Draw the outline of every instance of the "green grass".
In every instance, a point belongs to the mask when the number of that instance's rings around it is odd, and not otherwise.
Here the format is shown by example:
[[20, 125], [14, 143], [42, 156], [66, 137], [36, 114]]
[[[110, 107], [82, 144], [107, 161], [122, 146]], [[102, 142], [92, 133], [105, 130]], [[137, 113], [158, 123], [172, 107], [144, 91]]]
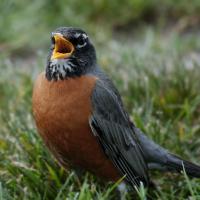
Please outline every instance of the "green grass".
[[[44, 145], [36, 130], [32, 115], [31, 100], [33, 83], [38, 73], [44, 70], [49, 43], [50, 32], [60, 25], [82, 26], [89, 33], [96, 47], [99, 63], [110, 76], [116, 85], [120, 92], [128, 112], [137, 125], [151, 138], [158, 143], [176, 153], [196, 163], [200, 163], [200, 94], [199, 90], [200, 82], [200, 39], [198, 33], [192, 32], [181, 34], [177, 26], [161, 29], [163, 23], [168, 22], [172, 19], [187, 27], [187, 23], [193, 22], [193, 17], [199, 18], [199, 0], [188, 5], [187, 1], [179, 1], [165, 0], [162, 5], [154, 0], [127, 0], [122, 4], [118, 1], [95, 1], [91, 4], [89, 0], [84, 2], [71, 0], [58, 2], [49, 0], [31, 2], [23, 0], [18, 1], [10, 0], [1, 0], [0, 5], [1, 17], [0, 24], [1, 31], [0, 38], [0, 130], [0, 200], [46, 200], [53, 199], [57, 200], [70, 199], [84, 200], [97, 199], [103, 200], [110, 199], [116, 199], [116, 184], [103, 182], [92, 175], [87, 173], [79, 179], [73, 170], [67, 171], [59, 167]], [[188, 178], [186, 174], [178, 175], [169, 173], [151, 172], [151, 177], [156, 185], [156, 189], [147, 191], [142, 186], [136, 192], [129, 192], [126, 199], [158, 199], [163, 200], [200, 199], [200, 180]], [[146, 21], [149, 16], [157, 19], [157, 25], [151, 27], [146, 25], [139, 28], [134, 25]], [[132, 12], [127, 12], [130, 8]]]
[[[200, 47], [200, 40], [197, 35], [191, 34], [184, 36], [180, 36], [173, 33], [165, 35], [148, 27], [134, 36], [122, 37], [111, 38], [105, 43], [104, 39], [96, 45], [100, 64], [112, 78], [120, 91], [127, 109], [137, 125], [158, 143], [166, 147], [171, 151], [195, 162], [200, 162], [199, 157], [200, 151], [199, 147], [200, 141], [200, 100], [199, 85], [200, 63], [198, 51]], [[23, 57], [11, 58], [2, 56], [0, 67], [1, 71], [0, 82], [0, 122], [1, 126], [0, 133], [0, 199], [75, 199], [83, 200], [96, 199], [115, 199], [116, 193], [112, 183], [104, 184], [88, 173], [79, 180], [72, 170], [67, 172], [60, 168], [44, 146], [36, 131], [31, 112], [31, 98], [33, 81], [38, 73], [44, 69], [47, 48], [36, 56], [29, 58]], [[155, 190], [150, 190], [148, 196], [154, 199], [199, 199], [200, 189], [200, 179], [188, 179], [184, 174], [180, 175], [152, 172], [151, 176], [157, 186]], [[133, 196], [138, 196], [138, 199], [145, 199], [147, 192], [142, 188], [135, 193], [131, 192], [127, 197], [128, 200]]]
[[124, 0], [122, 3], [121, 0], [101, 0], [95, 1], [87, 0], [83, 1], [75, 0], [60, 0], [59, 2], [52, 0], [37, 0], [33, 1], [21, 0], [17, 1], [13, 0], [0, 0], [0, 11], [1, 15], [0, 24], [0, 31], [1, 29], [0, 40], [1, 44], [0, 49], [7, 50], [5, 51], [11, 50], [15, 52], [15, 54], [32, 53], [30, 47], [36, 49], [38, 48], [37, 44], [46, 45], [48, 40], [47, 36], [54, 28], [61, 26], [79, 26], [90, 31], [93, 34], [97, 34], [101, 32], [112, 32], [113, 30], [130, 29], [130, 27], [144, 23], [152, 23], [156, 22], [160, 26], [165, 26], [166, 23], [175, 24], [178, 30], [182, 31], [189, 28], [193, 28], [198, 26], [200, 19], [200, 0], [194, 0], [189, 4], [187, 0], [162, 0], [162, 3], [155, 0]]

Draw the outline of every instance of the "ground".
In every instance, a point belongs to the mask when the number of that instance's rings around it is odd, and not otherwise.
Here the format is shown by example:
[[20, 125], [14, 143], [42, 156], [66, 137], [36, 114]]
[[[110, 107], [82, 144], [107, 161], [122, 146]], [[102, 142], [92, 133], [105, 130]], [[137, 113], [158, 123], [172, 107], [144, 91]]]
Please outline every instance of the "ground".
[[[122, 22], [115, 21], [113, 23], [121, 24], [111, 29], [98, 31], [98, 25], [88, 23], [88, 27], [84, 24], [84, 29], [88, 32], [96, 48], [99, 64], [110, 76], [121, 93], [126, 109], [137, 126], [143, 130], [149, 137], [172, 152], [192, 161], [200, 164], [200, 94], [199, 90], [200, 82], [200, 39], [198, 30], [183, 30], [180, 22], [178, 26], [170, 25], [161, 28], [157, 25], [139, 25], [121, 27]], [[98, 199], [103, 200], [116, 198], [116, 184], [110, 183], [103, 183], [91, 174], [86, 173], [80, 180], [72, 170], [66, 172], [56, 162], [44, 145], [36, 130], [32, 114], [31, 101], [33, 82], [39, 72], [44, 71], [49, 41], [50, 29], [39, 30], [36, 34], [33, 30], [33, 35], [29, 32], [23, 35], [30, 34], [23, 41], [21, 38], [17, 27], [14, 39], [13, 33], [9, 33], [11, 39], [7, 38], [6, 31], [2, 32], [0, 63], [0, 182], [0, 200], [22, 199], [26, 200], [72, 199], [83, 200]], [[165, 200], [178, 199], [200, 199], [200, 180], [188, 178], [184, 173], [180, 175], [160, 172], [151, 172], [151, 177], [157, 187], [148, 191], [141, 187], [139, 191], [129, 193], [127, 199], [135, 198], [140, 199], [160, 199]], [[36, 5], [25, 12], [33, 12], [38, 11]], [[39, 36], [45, 40], [40, 44]], [[5, 9], [9, 6], [5, 3]], [[23, 21], [19, 24], [23, 27]]]

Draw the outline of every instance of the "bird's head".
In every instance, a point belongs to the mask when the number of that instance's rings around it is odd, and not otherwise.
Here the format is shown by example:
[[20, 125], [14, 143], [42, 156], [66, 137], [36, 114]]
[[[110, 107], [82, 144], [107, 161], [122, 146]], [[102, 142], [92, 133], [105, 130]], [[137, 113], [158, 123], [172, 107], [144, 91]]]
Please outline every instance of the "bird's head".
[[71, 77], [79, 76], [87, 72], [96, 65], [96, 55], [94, 47], [91, 42], [87, 34], [82, 30], [78, 28], [68, 27], [61, 27], [52, 32], [51, 38], [51, 46], [49, 55], [47, 61], [46, 72], [46, 76], [48, 80], [62, 80]]

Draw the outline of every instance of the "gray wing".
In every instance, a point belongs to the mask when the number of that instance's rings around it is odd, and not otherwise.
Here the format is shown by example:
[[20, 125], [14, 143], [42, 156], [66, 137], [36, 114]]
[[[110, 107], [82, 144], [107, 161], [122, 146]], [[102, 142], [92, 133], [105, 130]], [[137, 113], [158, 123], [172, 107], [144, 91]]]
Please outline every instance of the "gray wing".
[[90, 121], [90, 125], [92, 130], [94, 134], [98, 139], [105, 153], [112, 161], [122, 175], [125, 176], [126, 181], [133, 186], [135, 185], [139, 185], [141, 180], [146, 186], [149, 181], [148, 174], [147, 165], [145, 161], [140, 147], [137, 141], [137, 137], [134, 132], [134, 130], [126, 112], [123, 110], [122, 104], [119, 100], [119, 97], [100, 80], [97, 80], [95, 88], [92, 95], [93, 112]]

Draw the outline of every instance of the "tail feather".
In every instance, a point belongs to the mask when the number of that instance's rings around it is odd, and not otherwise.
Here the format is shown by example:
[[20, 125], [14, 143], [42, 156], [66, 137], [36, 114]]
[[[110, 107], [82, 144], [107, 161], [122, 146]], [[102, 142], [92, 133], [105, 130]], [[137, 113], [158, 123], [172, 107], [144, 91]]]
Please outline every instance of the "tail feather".
[[200, 166], [191, 162], [184, 160], [181, 158], [177, 156], [170, 153], [168, 153], [168, 159], [166, 163], [166, 166], [170, 166], [168, 167], [172, 169], [170, 170], [174, 170], [178, 172], [179, 172], [183, 171], [183, 167], [184, 167], [186, 174], [192, 177], [195, 177], [200, 178]]
[[140, 129], [135, 128], [135, 134], [136, 134], [142, 150], [146, 161], [148, 164], [149, 169], [157, 169], [167, 171], [174, 171], [179, 172], [183, 171], [183, 167], [184, 167], [186, 174], [190, 176], [200, 178], [200, 166], [188, 161], [184, 160], [181, 158], [177, 156], [172, 154], [167, 150], [157, 144], [150, 139], [139, 130]]

